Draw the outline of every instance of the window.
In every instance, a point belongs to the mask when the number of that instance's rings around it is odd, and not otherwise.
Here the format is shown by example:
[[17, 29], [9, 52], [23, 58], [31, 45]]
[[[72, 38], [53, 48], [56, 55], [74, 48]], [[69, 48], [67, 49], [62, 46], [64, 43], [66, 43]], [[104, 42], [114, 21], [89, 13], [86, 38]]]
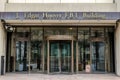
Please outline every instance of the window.
[[8, 3], [113, 3], [115, 1], [113, 0], [8, 0]]

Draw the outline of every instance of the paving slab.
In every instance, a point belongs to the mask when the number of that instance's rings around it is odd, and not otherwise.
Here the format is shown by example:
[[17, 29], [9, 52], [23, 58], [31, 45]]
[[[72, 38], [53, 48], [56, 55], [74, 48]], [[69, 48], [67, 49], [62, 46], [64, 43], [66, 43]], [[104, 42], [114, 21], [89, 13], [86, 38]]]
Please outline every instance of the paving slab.
[[2, 76], [0, 76], [0, 80], [120, 80], [120, 77], [119, 77], [114, 74], [74, 74], [70, 75], [62, 74], [56, 74], [52, 75], [46, 74], [24, 74], [20, 73], [22, 74], [12, 73], [8, 73]]

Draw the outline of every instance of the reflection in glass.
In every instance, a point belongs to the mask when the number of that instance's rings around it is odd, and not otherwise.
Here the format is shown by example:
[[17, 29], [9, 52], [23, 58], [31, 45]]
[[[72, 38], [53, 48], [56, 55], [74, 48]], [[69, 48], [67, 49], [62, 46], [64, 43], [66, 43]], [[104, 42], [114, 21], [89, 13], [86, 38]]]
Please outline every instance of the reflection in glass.
[[15, 41], [16, 47], [16, 57], [15, 55], [16, 59], [15, 57], [16, 61], [15, 65], [16, 71], [28, 71], [29, 56], [29, 55], [28, 51], [29, 53], [29, 41], [30, 31], [29, 33], [30, 28], [26, 27], [25, 29], [18, 27], [15, 29], [17, 30], [16, 37], [16, 43]]
[[50, 72], [59, 72], [59, 63], [60, 65], [59, 61], [60, 53], [59, 48], [59, 44], [57, 43], [51, 43], [50, 46]]
[[16, 71], [27, 71], [28, 70], [27, 65], [28, 67], [28, 52], [27, 54], [28, 50], [28, 42], [26, 41], [17, 41], [16, 44]]
[[104, 37], [104, 28], [91, 28], [91, 37]]
[[42, 57], [41, 53], [42, 47], [42, 43], [39, 41], [32, 41], [31, 44], [31, 61], [30, 59], [31, 70], [35, 71], [43, 69], [42, 68], [42, 64], [41, 66], [42, 62], [42, 61], [41, 57], [42, 59], [41, 55]]
[[[113, 59], [114, 53], [114, 48], [113, 50], [114, 40], [113, 28], [102, 28], [96, 27], [98, 28], [92, 27], [85, 27], [87, 28], [80, 27], [79, 26], [77, 30], [77, 27], [63, 27], [65, 28], [57, 27], [59, 28], [53, 27], [43, 27], [45, 28], [37, 27], [31, 27], [31, 29], [27, 27], [26, 28], [22, 28], [18, 27], [16, 33], [16, 40], [15, 44], [16, 48], [16, 52], [15, 61], [16, 61], [15, 66], [16, 71], [28, 71], [29, 66], [30, 67], [30, 71], [33, 72], [41, 72], [43, 69], [44, 67], [44, 72], [47, 72], [48, 68], [50, 71], [51, 72], [71, 72], [72, 68], [71, 66], [74, 66], [74, 73], [77, 69], [75, 68], [78, 68], [78, 71], [85, 71], [86, 67], [86, 65], [90, 65], [91, 68], [93, 72], [100, 71], [105, 71], [105, 58], [107, 57], [109, 58], [108, 65], [109, 69], [110, 69], [113, 71], [114, 57]], [[73, 40], [73, 45], [70, 44], [72, 44], [72, 40], [47, 40], [46, 36], [51, 36], [54, 35], [60, 35], [73, 36], [78, 37]], [[110, 50], [110, 53], [106, 53], [109, 56], [105, 56], [105, 51], [106, 49], [107, 51], [109, 47]], [[71, 47], [73, 46], [73, 56], [71, 56], [71, 51], [72, 51]], [[49, 58], [50, 58], [48, 62], [48, 50], [49, 52]], [[49, 68], [47, 66], [49, 61]], [[110, 46], [107, 48], [105, 49], [106, 46]], [[77, 57], [77, 51], [78, 53], [78, 60]], [[49, 50], [46, 48], [48, 48], [48, 44], [49, 46]], [[73, 61], [71, 60], [72, 58], [70, 57], [73, 57]], [[106, 42], [110, 44], [108, 44], [104, 43]], [[72, 61], [73, 63], [73, 64], [71, 63]]]
[[55, 28], [51, 27], [52, 28], [45, 28], [45, 32], [44, 30], [45, 34], [45, 36], [52, 35], [71, 35], [76, 36], [77, 34], [77, 28], [68, 27], [64, 28], [58, 27], [59, 28]]
[[60, 41], [54, 41], [56, 42], [52, 41], [54, 42], [50, 42], [50, 72], [70, 72], [71, 70], [71, 49], [70, 51], [71, 48], [69, 40], [68, 42]]
[[42, 61], [43, 57], [42, 55], [44, 54], [42, 54], [43, 48], [43, 29], [42, 28], [34, 27], [35, 28], [31, 28], [31, 48], [30, 59], [30, 63], [31, 71], [37, 72], [42, 71], [42, 70], [43, 61], [42, 63], [43, 59]]
[[93, 42], [92, 45], [92, 71], [105, 71], [105, 46], [104, 42]]
[[64, 72], [70, 72], [71, 70], [71, 49], [70, 42], [65, 42], [67, 43], [60, 43], [61, 55], [61, 71]]
[[78, 65], [78, 70], [80, 71], [84, 71], [87, 64], [90, 64], [90, 46], [89, 37], [90, 33], [89, 32], [89, 28], [79, 28], [78, 31], [78, 48], [79, 52], [78, 50], [79, 54]]

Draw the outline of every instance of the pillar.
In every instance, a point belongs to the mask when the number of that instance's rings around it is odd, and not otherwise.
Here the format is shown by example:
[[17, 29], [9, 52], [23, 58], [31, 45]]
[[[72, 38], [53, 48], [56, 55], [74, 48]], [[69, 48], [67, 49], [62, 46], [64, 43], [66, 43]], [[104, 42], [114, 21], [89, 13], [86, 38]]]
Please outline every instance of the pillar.
[[[6, 33], [1, 21], [0, 22], [0, 74], [1, 76], [1, 71], [3, 70], [3, 74], [5, 74], [5, 70], [6, 66], [5, 68], [6, 56]], [[3, 61], [4, 59], [4, 65], [2, 64], [1, 60], [1, 56], [4, 56]], [[4, 68], [2, 69], [2, 66], [4, 66]]]
[[116, 68], [115, 66], [116, 73], [119, 77], [120, 75], [120, 22], [118, 22], [117, 27], [115, 33], [115, 62], [116, 66], [115, 64]]

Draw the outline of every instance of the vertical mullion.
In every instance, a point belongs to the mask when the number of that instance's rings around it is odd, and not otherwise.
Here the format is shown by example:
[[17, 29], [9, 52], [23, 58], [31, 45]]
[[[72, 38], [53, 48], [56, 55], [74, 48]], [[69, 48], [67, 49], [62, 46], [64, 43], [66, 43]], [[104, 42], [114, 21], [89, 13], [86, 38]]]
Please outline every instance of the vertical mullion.
[[73, 41], [72, 39], [72, 43], [71, 46], [72, 44], [71, 51], [71, 58], [72, 56], [71, 61], [72, 66], [71, 69], [72, 74], [74, 72], [73, 68], [74, 70], [74, 62], [73, 51]]
[[29, 64], [28, 69], [28, 73], [30, 73], [30, 66], [31, 54], [31, 26], [30, 29], [30, 33], [28, 43], [28, 50], [29, 58], [28, 56], [29, 59], [28, 60]]
[[78, 73], [78, 55], [79, 57], [78, 52], [78, 40], [76, 43], [76, 73]]
[[44, 45], [45, 45], [44, 40], [44, 27], [43, 29], [43, 46], [42, 51], [43, 49], [42, 54], [42, 69], [44, 73], [44, 64], [45, 62], [44, 59], [45, 61], [44, 56], [44, 50], [45, 46]]
[[49, 63], [50, 59], [49, 58], [49, 40], [47, 40], [47, 72], [49, 75], [49, 67], [50, 69]]
[[13, 47], [12, 50], [14, 57], [14, 71], [15, 73], [16, 63], [16, 38], [15, 40], [16, 37], [14, 32], [12, 35], [12, 43]]

